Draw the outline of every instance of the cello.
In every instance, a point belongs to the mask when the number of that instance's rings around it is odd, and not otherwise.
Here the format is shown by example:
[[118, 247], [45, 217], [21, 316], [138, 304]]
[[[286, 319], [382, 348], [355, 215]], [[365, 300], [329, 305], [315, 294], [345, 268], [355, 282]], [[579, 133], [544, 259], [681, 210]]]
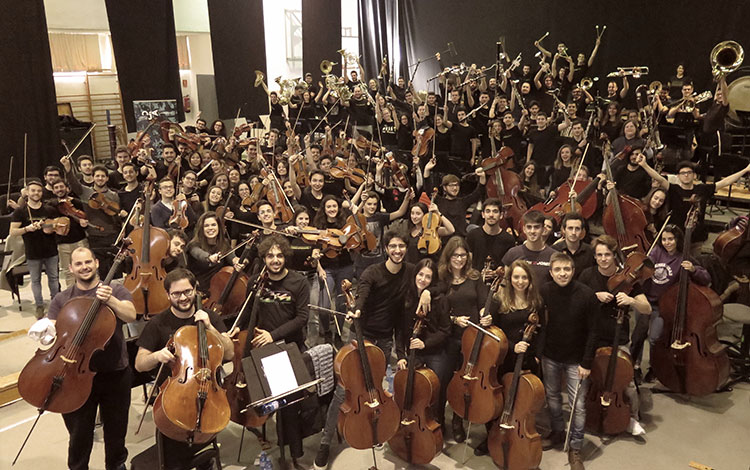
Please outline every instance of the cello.
[[[536, 414], [544, 406], [545, 392], [541, 380], [534, 374], [522, 371], [525, 352], [518, 354], [513, 372], [505, 373], [502, 380], [505, 405], [501, 416], [489, 431], [488, 440], [489, 453], [497, 466], [506, 470], [529, 470], [538, 468], [542, 458], [541, 436], [536, 432], [535, 423]], [[531, 312], [524, 330], [522, 341], [529, 343], [539, 327], [539, 318], [536, 312]]]
[[527, 210], [526, 204], [520, 196], [519, 192], [524, 188], [519, 175], [510, 169], [513, 164], [513, 150], [509, 147], [502, 147], [496, 154], [494, 139], [491, 139], [493, 157], [482, 160], [481, 167], [487, 174], [486, 190], [488, 197], [500, 199], [505, 213], [505, 220], [501, 222], [502, 228], [514, 230], [519, 225], [524, 214]]
[[[204, 308], [212, 310], [221, 316], [226, 317], [230, 317], [238, 313], [246, 298], [246, 293], [249, 280], [248, 276], [242, 271], [238, 271], [232, 266], [226, 266], [221, 269], [211, 277], [208, 299], [204, 303]], [[240, 262], [244, 268], [250, 255], [250, 251], [257, 239], [257, 235], [251, 235], [252, 239], [245, 246], [240, 256]]]
[[353, 317], [356, 339], [343, 346], [336, 355], [334, 362], [334, 371], [346, 393], [346, 397], [340, 408], [338, 423], [338, 431], [350, 446], [356, 449], [368, 449], [385, 442], [392, 438], [398, 430], [401, 418], [399, 409], [392, 397], [382, 386], [387, 364], [383, 351], [372, 343], [364, 340], [359, 318], [358, 314]]
[[203, 321], [198, 321], [196, 325], [187, 325], [178, 329], [166, 345], [176, 358], [171, 364], [171, 375], [162, 385], [153, 406], [154, 423], [160, 432], [171, 439], [183, 442], [201, 444], [207, 442], [228, 425], [231, 411], [225, 391], [218, 383], [218, 376], [224, 355], [224, 349], [218, 332], [208, 329]]
[[[678, 283], [669, 288], [660, 299], [659, 304], [660, 313], [664, 321], [664, 332], [652, 349], [651, 356], [652, 367], [657, 378], [670, 390], [692, 396], [702, 396], [714, 392], [727, 381], [729, 374], [729, 360], [724, 346], [718, 341], [716, 325], [722, 318], [722, 301], [713, 290], [693, 283], [687, 271], [681, 267]], [[689, 259], [692, 234], [697, 223], [698, 213], [697, 200], [687, 216], [683, 252], [683, 259]]]
[[[503, 400], [501, 386], [498, 382], [498, 369], [502, 364], [508, 349], [508, 341], [503, 331], [495, 326], [490, 326], [485, 329], [496, 336], [500, 341], [490, 337], [475, 327], [467, 327], [462, 336], [461, 347], [463, 362], [461, 368], [455, 371], [446, 391], [447, 399], [456, 414], [472, 423], [484, 424], [496, 418], [503, 409]], [[497, 278], [492, 285], [485, 304], [485, 311], [487, 311], [492, 298], [500, 286], [501, 279]]]
[[136, 250], [130, 254], [133, 264], [131, 272], [124, 280], [124, 287], [131, 292], [137, 313], [143, 315], [146, 319], [167, 309], [171, 305], [163, 282], [166, 276], [165, 270], [161, 263], [169, 254], [170, 238], [165, 230], [150, 225], [150, 197], [144, 190], [143, 205], [143, 226], [134, 229], [129, 235], [134, 245], [140, 247], [140, 251]]
[[[443, 448], [443, 437], [440, 425], [431, 415], [431, 406], [437, 401], [440, 389], [440, 382], [435, 372], [426, 367], [416, 369], [416, 349], [410, 348], [407, 369], [398, 371], [395, 375], [393, 384], [395, 400], [401, 410], [401, 419], [400, 426], [397, 432], [388, 442], [393, 451], [404, 460], [410, 463], [420, 465], [428, 464]], [[412, 331], [411, 339], [417, 338], [424, 325], [426, 314], [420, 306], [416, 314], [417, 318]]]
[[[65, 303], [61, 309], [55, 324], [56, 338], [50, 348], [38, 349], [32, 359], [25, 365], [18, 378], [18, 392], [25, 401], [38, 409], [38, 416], [25, 440], [27, 440], [44, 411], [59, 413], [70, 413], [82, 407], [90, 397], [95, 373], [89, 367], [91, 357], [97, 351], [103, 350], [114, 334], [118, 319], [112, 309], [95, 297], [76, 297]], [[109, 285], [127, 254], [130, 239], [125, 238], [102, 285]], [[16, 461], [23, 449], [23, 445], [16, 456]]]
[[242, 362], [246, 354], [249, 345], [248, 336], [250, 329], [256, 323], [259, 296], [263, 289], [267, 276], [267, 271], [265, 265], [251, 287], [251, 295], [247, 296], [245, 302], [241, 307], [238, 315], [230, 330], [230, 335], [243, 322], [248, 302], [252, 302], [249, 327], [241, 330], [232, 339], [234, 349], [233, 366], [232, 372], [225, 379], [226, 391], [231, 410], [230, 417], [231, 421], [249, 428], [262, 426], [268, 420], [268, 415], [259, 416], [254, 408], [247, 407], [253, 401], [249, 392]]
[[[605, 233], [612, 236], [616, 239], [621, 250], [626, 251], [633, 248], [642, 253], [648, 251], [650, 245], [646, 230], [649, 222], [645, 215], [643, 205], [638, 199], [624, 195], [620, 195], [614, 186], [610, 191], [609, 202], [604, 211], [602, 218], [602, 223]], [[607, 179], [612, 182], [614, 181], [609, 161], [605, 158], [604, 162]], [[617, 155], [625, 155], [624, 151]]]
[[723, 264], [727, 265], [737, 254], [742, 247], [750, 241], [750, 232], [747, 228], [748, 224], [748, 217], [739, 219], [735, 225], [724, 231], [714, 240], [713, 249], [714, 253], [719, 257]]

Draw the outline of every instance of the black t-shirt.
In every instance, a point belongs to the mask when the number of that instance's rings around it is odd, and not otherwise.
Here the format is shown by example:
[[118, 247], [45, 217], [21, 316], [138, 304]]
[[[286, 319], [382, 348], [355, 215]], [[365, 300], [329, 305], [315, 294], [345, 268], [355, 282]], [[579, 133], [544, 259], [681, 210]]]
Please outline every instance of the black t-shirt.
[[356, 308], [362, 311], [361, 325], [364, 336], [370, 338], [389, 338], [393, 333], [397, 322], [403, 318], [404, 312], [405, 297], [409, 283], [414, 280], [414, 265], [405, 262], [395, 275], [388, 270], [384, 262], [367, 267], [362, 274], [359, 282]]
[[[485, 307], [486, 300], [489, 290], [488, 286], [483, 283], [481, 279], [467, 279], [458, 285], [441, 282], [441, 290], [445, 292], [450, 308], [449, 316], [468, 316], [471, 321], [477, 324], [479, 323], [479, 311]], [[453, 323], [451, 337], [460, 339], [463, 333], [463, 329], [457, 325]]]
[[440, 132], [439, 128], [435, 134], [435, 149], [436, 153], [449, 153], [451, 149], [451, 134], [449, 129], [444, 132]]
[[512, 149], [514, 153], [516, 162], [525, 161], [525, 156], [521, 156], [521, 144], [523, 140], [523, 136], [521, 130], [515, 125], [513, 128], [509, 129], [503, 128], [500, 134], [501, 141], [503, 146], [506, 146]]
[[384, 120], [379, 124], [380, 132], [380, 137], [382, 146], [389, 148], [398, 146], [398, 141], [397, 132], [394, 121], [388, 122]]
[[[296, 343], [300, 349], [304, 349], [304, 328], [306, 324], [308, 315], [308, 306], [310, 299], [310, 289], [307, 279], [301, 274], [290, 269], [282, 280], [267, 280], [259, 298], [259, 307], [257, 321], [257, 327], [270, 333], [274, 341], [283, 341], [287, 343]], [[253, 339], [248, 335], [248, 342]]]
[[506, 252], [515, 245], [515, 241], [511, 235], [504, 231], [494, 235], [487, 234], [482, 227], [470, 231], [466, 237], [466, 241], [472, 254], [472, 267], [478, 270], [482, 269], [488, 255], [492, 261], [492, 269], [502, 265], [502, 259]]
[[[98, 372], [103, 372], [121, 370], [128, 366], [128, 357], [123, 332], [123, 328], [124, 322], [118, 317], [116, 317], [116, 324], [113, 336], [106, 345], [103, 350], [93, 354], [90, 364], [91, 369]], [[70, 300], [77, 297], [94, 297], [98, 286], [92, 289], [86, 290], [80, 290], [75, 284], [56, 295], [50, 304], [49, 310], [47, 315], [50, 320], [57, 320], [60, 312], [64, 305]], [[112, 290], [112, 296], [122, 301], [134, 301], [131, 294], [122, 284], [111, 284]]]
[[[57, 255], [57, 248], [54, 234], [46, 234], [41, 228], [35, 231], [27, 232], [22, 235], [24, 243], [25, 253], [27, 260], [37, 260], [49, 258]], [[35, 209], [28, 205], [16, 208], [11, 216], [11, 222], [20, 222], [20, 228], [25, 227], [36, 221], [41, 221], [56, 216], [55, 211], [48, 206], [43, 204], [40, 208]]]
[[[197, 325], [192, 316], [187, 318], [178, 318], [172, 312], [170, 307], [148, 321], [137, 342], [139, 347], [151, 352], [157, 351], [165, 347], [167, 343], [177, 330], [184, 326]], [[211, 323], [218, 332], [225, 332], [226, 328], [222, 319], [213, 310], [207, 311]]]
[[[320, 199], [316, 198], [312, 193], [311, 187], [307, 187], [302, 190], [299, 201], [301, 205], [302, 205], [312, 212], [310, 214], [312, 218], [317, 213], [321, 206], [321, 204], [324, 194], [322, 194]], [[324, 187], [325, 190], [325, 184]]]
[[697, 227], [693, 231], [692, 242], [706, 241], [708, 234], [707, 228], [704, 223], [705, 211], [706, 204], [716, 190], [715, 184], [710, 184], [697, 184], [690, 190], [683, 189], [677, 184], [670, 184], [667, 193], [667, 202], [672, 214], [671, 223], [684, 228], [688, 212], [691, 206], [689, 199], [695, 193], [701, 200]]
[[529, 137], [530, 142], [533, 146], [532, 158], [538, 165], [545, 166], [551, 165], [555, 158], [557, 150], [559, 134], [558, 130], [554, 125], [548, 126], [543, 130], [535, 130], [530, 132]]
[[651, 189], [651, 176], [640, 166], [634, 171], [630, 171], [625, 164], [621, 170], [617, 171], [613, 176], [616, 183], [618, 191], [623, 194], [639, 199], [645, 197]]
[[527, 261], [530, 265], [535, 275], [537, 284], [543, 283], [551, 279], [549, 272], [550, 267], [549, 258], [556, 252], [550, 247], [545, 245], [541, 251], [533, 251], [527, 248], [524, 243], [509, 249], [503, 257], [502, 262], [504, 266], [510, 266], [514, 260], [521, 259]]
[[373, 124], [374, 113], [372, 107], [364, 96], [361, 100], [355, 100], [353, 97], [350, 101], [349, 111], [351, 116], [353, 125], [365, 126]]
[[472, 152], [471, 139], [475, 138], [477, 134], [475, 128], [470, 125], [465, 126], [456, 123], [450, 128], [451, 140], [451, 155], [467, 159], [471, 157]]
[[117, 192], [120, 199], [120, 208], [125, 211], [129, 213], [142, 193], [142, 188], [140, 183], [132, 190], [128, 191], [123, 188]]

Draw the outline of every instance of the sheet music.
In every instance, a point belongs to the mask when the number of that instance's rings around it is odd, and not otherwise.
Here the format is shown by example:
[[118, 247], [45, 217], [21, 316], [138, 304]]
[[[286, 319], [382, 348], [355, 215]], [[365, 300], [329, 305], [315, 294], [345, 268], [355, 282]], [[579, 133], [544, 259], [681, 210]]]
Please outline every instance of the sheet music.
[[281, 394], [298, 387], [298, 383], [292, 367], [290, 359], [286, 351], [284, 351], [262, 358], [261, 361], [262, 367], [270, 388], [272, 396]]

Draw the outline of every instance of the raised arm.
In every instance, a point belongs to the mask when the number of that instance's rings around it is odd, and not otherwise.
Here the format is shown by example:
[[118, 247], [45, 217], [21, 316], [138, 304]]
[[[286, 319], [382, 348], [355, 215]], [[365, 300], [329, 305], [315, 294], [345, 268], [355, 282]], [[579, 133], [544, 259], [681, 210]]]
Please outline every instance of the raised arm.
[[595, 45], [588, 60], [587, 64], [589, 68], [592, 66], [599, 49], [601, 42], [601, 38], [597, 37], [595, 44]]
[[735, 183], [742, 177], [747, 173], [750, 172], [750, 164], [743, 169], [737, 172], [722, 179], [715, 184], [717, 190]]

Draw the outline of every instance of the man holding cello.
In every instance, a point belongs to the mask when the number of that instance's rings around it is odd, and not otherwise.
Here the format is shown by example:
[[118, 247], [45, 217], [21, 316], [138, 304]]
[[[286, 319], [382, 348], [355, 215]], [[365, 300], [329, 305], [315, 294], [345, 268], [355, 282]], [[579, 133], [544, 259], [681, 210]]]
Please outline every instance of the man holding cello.
[[[206, 329], [222, 333], [226, 330], [223, 322], [214, 312], [208, 313], [197, 308], [196, 298], [197, 294], [197, 281], [193, 273], [183, 268], [178, 268], [168, 273], [163, 282], [169, 297], [170, 307], [165, 311], [153, 317], [146, 325], [138, 341], [139, 348], [135, 361], [135, 369], [139, 372], [151, 371], [161, 364], [171, 363], [176, 357], [167, 345], [173, 334], [183, 326], [192, 325], [200, 321], [204, 322]], [[177, 470], [185, 468], [195, 452], [201, 450], [202, 446], [191, 446], [186, 443], [173, 440], [161, 434], [167, 470]], [[228, 336], [220, 335], [225, 360], [231, 359], [234, 352], [231, 340]], [[205, 469], [213, 468], [210, 461], [198, 468]], [[157, 387], [164, 378], [157, 377]]]
[[130, 292], [120, 284], [102, 285], [98, 274], [99, 262], [89, 248], [79, 247], [72, 252], [69, 268], [76, 282], [55, 296], [50, 305], [47, 318], [40, 320], [30, 330], [29, 335], [42, 340], [56, 336], [56, 320], [66, 316], [66, 303], [75, 297], [96, 297], [113, 311], [118, 321], [114, 335], [103, 350], [93, 356], [90, 365], [92, 370], [96, 371], [90, 396], [83, 406], [74, 412], [63, 414], [64, 421], [70, 435], [67, 464], [70, 470], [87, 470], [93, 443], [95, 423], [98, 409], [102, 420], [105, 451], [105, 469], [110, 470], [124, 470], [128, 453], [125, 444], [131, 395], [131, 376], [122, 325], [136, 320], [136, 313]]

